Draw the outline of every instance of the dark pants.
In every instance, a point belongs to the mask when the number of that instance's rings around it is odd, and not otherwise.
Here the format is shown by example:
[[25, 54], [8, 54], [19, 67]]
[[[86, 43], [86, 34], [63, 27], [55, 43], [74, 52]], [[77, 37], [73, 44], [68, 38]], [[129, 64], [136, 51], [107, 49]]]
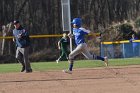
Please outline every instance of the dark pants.
[[59, 58], [58, 57], [58, 61], [65, 60], [63, 59], [68, 59], [68, 54], [69, 54], [67, 50], [68, 49], [61, 49], [61, 54]]
[[29, 59], [28, 55], [29, 57], [29, 47], [22, 48], [18, 47], [17, 48], [16, 53], [16, 57], [18, 61], [22, 64], [23, 68], [25, 68], [25, 72], [26, 70], [27, 72], [31, 70], [32, 70], [30, 64]]

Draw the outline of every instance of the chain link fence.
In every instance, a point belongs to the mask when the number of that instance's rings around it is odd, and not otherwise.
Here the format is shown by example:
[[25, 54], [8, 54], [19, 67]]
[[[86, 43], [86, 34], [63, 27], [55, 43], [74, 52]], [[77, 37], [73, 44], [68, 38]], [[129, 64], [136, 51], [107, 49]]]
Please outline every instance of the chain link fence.
[[101, 45], [101, 56], [108, 56], [108, 58], [129, 58], [136, 57], [140, 57], [140, 40], [136, 40], [132, 42], [126, 41], [111, 42], [102, 42]]

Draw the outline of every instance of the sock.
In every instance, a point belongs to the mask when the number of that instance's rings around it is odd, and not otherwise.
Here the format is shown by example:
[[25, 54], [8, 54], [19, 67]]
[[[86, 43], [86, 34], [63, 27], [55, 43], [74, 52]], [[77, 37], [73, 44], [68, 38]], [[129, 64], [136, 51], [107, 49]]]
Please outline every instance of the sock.
[[73, 63], [70, 63], [69, 67], [69, 71], [72, 71], [73, 67]]
[[93, 55], [94, 60], [95, 59], [104, 61], [105, 59], [102, 57]]

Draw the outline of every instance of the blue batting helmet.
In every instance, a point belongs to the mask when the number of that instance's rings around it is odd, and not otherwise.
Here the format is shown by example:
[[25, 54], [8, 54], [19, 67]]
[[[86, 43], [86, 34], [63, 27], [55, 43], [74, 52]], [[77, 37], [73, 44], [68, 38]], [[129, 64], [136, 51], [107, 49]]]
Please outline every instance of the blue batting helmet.
[[74, 24], [79, 27], [81, 27], [82, 23], [82, 19], [80, 18], [74, 18], [72, 22], [72, 24]]

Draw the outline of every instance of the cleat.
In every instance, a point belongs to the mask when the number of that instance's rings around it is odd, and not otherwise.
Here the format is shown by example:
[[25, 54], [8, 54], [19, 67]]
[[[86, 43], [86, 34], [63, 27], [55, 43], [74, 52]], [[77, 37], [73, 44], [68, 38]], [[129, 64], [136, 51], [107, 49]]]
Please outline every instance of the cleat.
[[26, 70], [25, 73], [32, 73], [32, 69], [28, 69], [30, 70]]
[[63, 70], [64, 73], [72, 74], [72, 71], [67, 70]]
[[108, 58], [106, 57], [104, 57], [104, 63], [107, 67], [108, 65]]
[[24, 72], [25, 71], [25, 67], [23, 66], [21, 70], [21, 72]]
[[59, 60], [56, 60], [57, 63], [59, 63]]

